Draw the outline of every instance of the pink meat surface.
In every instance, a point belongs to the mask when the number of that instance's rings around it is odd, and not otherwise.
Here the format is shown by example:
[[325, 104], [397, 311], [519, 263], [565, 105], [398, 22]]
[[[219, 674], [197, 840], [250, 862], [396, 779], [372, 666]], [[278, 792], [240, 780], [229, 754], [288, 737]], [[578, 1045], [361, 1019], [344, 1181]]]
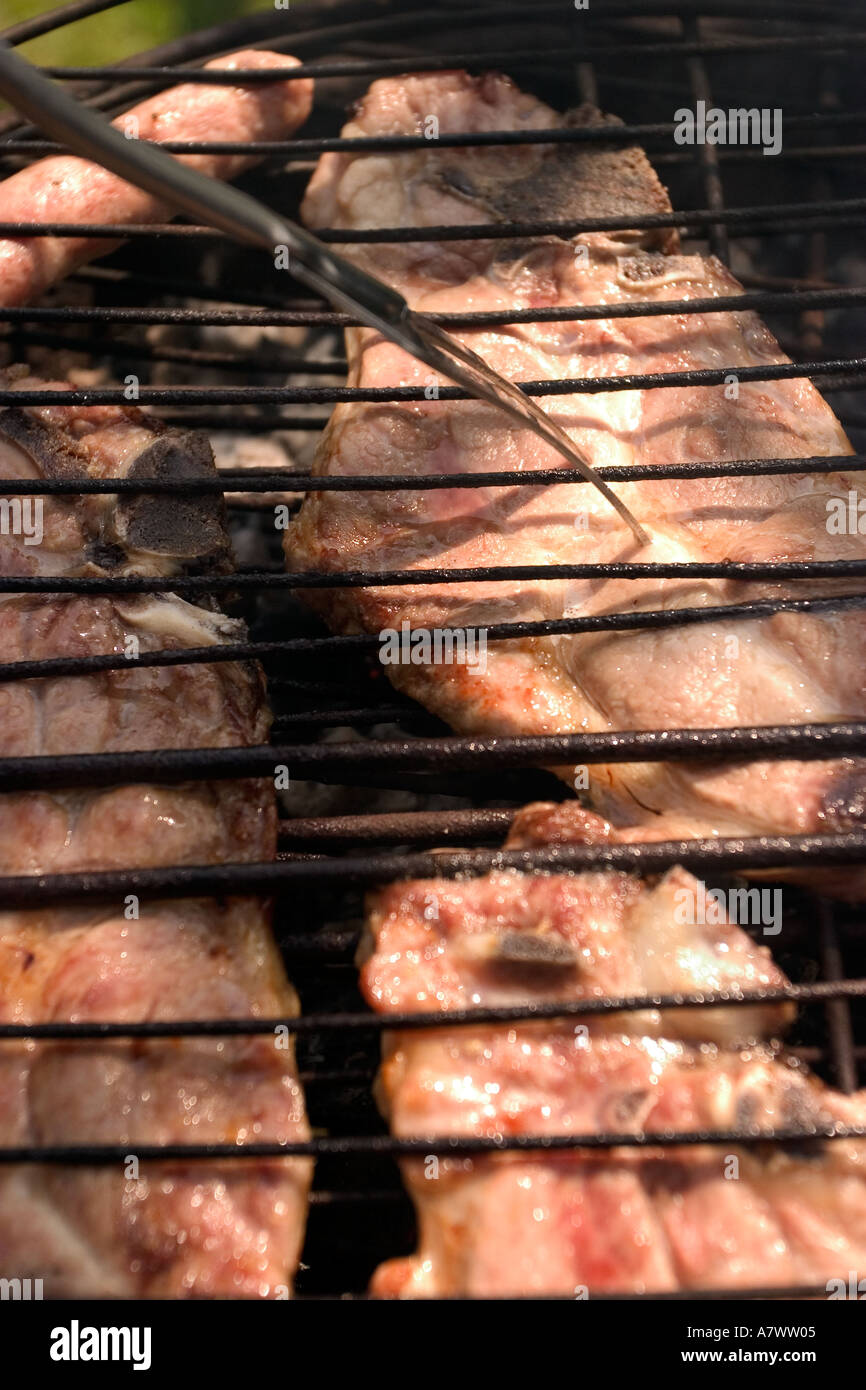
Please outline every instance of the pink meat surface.
[[[289, 1292], [303, 1236], [310, 1171], [306, 1159], [132, 1162], [142, 1144], [288, 1142], [309, 1137], [293, 1053], [273, 1036], [61, 1043], [0, 1042], [0, 1145], [122, 1144], [129, 1158], [105, 1166], [3, 1165], [0, 1171], [0, 1277], [43, 1279], [45, 1297], [281, 1297]], [[124, 895], [114, 902], [0, 912], [0, 1022], [22, 1024], [293, 1016], [298, 1008], [271, 935], [268, 904], [240, 897], [139, 903]], [[59, 789], [0, 795], [0, 873], [19, 874], [267, 860], [275, 853], [276, 811], [270, 785], [252, 781]], [[257, 665], [225, 662], [7, 682], [0, 686], [0, 757], [258, 744], [267, 740], [269, 721], [262, 675]], [[46, 498], [42, 544], [29, 546], [14, 533], [0, 537], [0, 573], [57, 575], [180, 574], [227, 569], [229, 553], [221, 509], [213, 501], [129, 497]], [[0, 658], [2, 662], [213, 645], [244, 640], [244, 629], [203, 600], [199, 607], [170, 594], [147, 597], [7, 595], [0, 598]], [[124, 408], [13, 408], [0, 412], [0, 473], [6, 478], [135, 476], [172, 470], [181, 477], [213, 470], [206, 443]], [[12, 373], [2, 386], [61, 387]]]
[[[809, 1144], [652, 1146], [427, 1157], [402, 1161], [404, 1176], [419, 1215], [418, 1252], [381, 1266], [373, 1290], [388, 1296], [574, 1294], [819, 1285], [861, 1267], [866, 1254], [866, 1144], [841, 1139]], [[404, 1137], [652, 1134], [809, 1128], [866, 1122], [866, 1092], [846, 1097], [822, 1085], [773, 1042], [790, 1018], [789, 1005], [743, 1005], [734, 1008], [643, 1010], [496, 1026], [441, 1027], [387, 1034], [379, 1094], [394, 1133]], [[697, 882], [676, 868], [651, 886], [616, 873], [530, 875], [506, 870], [459, 883], [435, 879], [392, 885], [372, 895], [362, 970], [363, 993], [381, 1014], [722, 990], [777, 988], [787, 982], [768, 954], [733, 923], [691, 927], [679, 919], [680, 893], [697, 891]], [[507, 845], [515, 848], [559, 837], [570, 814], [573, 842], [614, 834], [581, 808], [537, 806], [519, 815]]]
[[[586, 485], [310, 494], [285, 539], [291, 569], [426, 570], [433, 567], [626, 561], [692, 562], [863, 559], [863, 536], [828, 534], [828, 502], [862, 490], [860, 475], [837, 474], [652, 481], [619, 485], [617, 490], [652, 538], [642, 549], [598, 492]], [[390, 665], [392, 681], [463, 733], [523, 734], [768, 725], [864, 718], [866, 711], [866, 622], [850, 611], [648, 630], [489, 643], [486, 672], [458, 664]], [[440, 148], [434, 141], [408, 153], [323, 155], [307, 193], [303, 214], [312, 228], [362, 229], [556, 217], [621, 216], [669, 209], [668, 198], [641, 150], [586, 145]], [[347, 254], [400, 289], [420, 310], [464, 312], [729, 297], [742, 288], [716, 258], [679, 253], [675, 234], [666, 230], [519, 239], [347, 245]], [[548, 397], [546, 407], [596, 466], [849, 454], [850, 446], [832, 411], [807, 380], [718, 385]], [[863, 761], [702, 763], [596, 765], [589, 769], [589, 794], [596, 808], [619, 825], [666, 826], [669, 834], [750, 834], [845, 829], [863, 822]], [[615, 579], [357, 588], [305, 594], [335, 630], [381, 632], [404, 623], [432, 630], [644, 610], [711, 606], [807, 592], [802, 586], [698, 579], [639, 582]], [[761, 366], [788, 360], [754, 313], [731, 312], [525, 324], [458, 332], [458, 336], [513, 380], [584, 378], [705, 368]], [[521, 473], [558, 466], [556, 452], [481, 403], [430, 400], [405, 404], [342, 404], [335, 409], [315, 462], [321, 475]], [[499, 76], [473, 78], [458, 72], [375, 82], [343, 134], [367, 137], [420, 132], [433, 114], [441, 132], [546, 129], [564, 119]], [[429, 370], [364, 329], [347, 334], [351, 386], [429, 385]], [[827, 883], [835, 892], [861, 893], [863, 883], [844, 872]], [[809, 594], [838, 594], [844, 583], [809, 583]], [[565, 119], [578, 123], [605, 119], [583, 107]]]

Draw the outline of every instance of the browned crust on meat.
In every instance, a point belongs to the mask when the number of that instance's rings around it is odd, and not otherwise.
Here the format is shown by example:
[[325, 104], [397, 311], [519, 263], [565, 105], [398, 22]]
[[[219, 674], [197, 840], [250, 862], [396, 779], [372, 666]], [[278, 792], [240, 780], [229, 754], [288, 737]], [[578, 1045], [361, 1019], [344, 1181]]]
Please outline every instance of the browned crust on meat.
[[[134, 553], [144, 551], [174, 559], [181, 573], [227, 573], [232, 567], [223, 494], [195, 495], [174, 492], [162, 494], [125, 494], [97, 511], [91, 505], [87, 512], [90, 535], [89, 558], [97, 568], [109, 572], [131, 563]], [[171, 428], [133, 406], [116, 407], [116, 424], [128, 423], [146, 431], [150, 441], [127, 463], [119, 476], [184, 480], [217, 479], [212, 451], [205, 433]], [[11, 406], [0, 409], [0, 433], [27, 453], [42, 478], [65, 480], [103, 476], [73, 434], [55, 416], [47, 423], [26, 407]], [[17, 365], [0, 372], [0, 388], [13, 389], [31, 374], [26, 366]], [[80, 498], [71, 498], [68, 504], [81, 511]]]
[[[643, 150], [637, 146], [582, 144], [552, 144], [529, 176], [508, 183], [500, 177], [478, 186], [476, 192], [502, 220], [512, 221], [620, 218], [673, 211], [666, 191]], [[620, 128], [624, 122], [587, 103], [566, 113], [564, 124], [572, 129], [601, 124]], [[645, 231], [640, 238], [645, 247], [669, 253], [678, 250], [679, 238], [673, 227]]]

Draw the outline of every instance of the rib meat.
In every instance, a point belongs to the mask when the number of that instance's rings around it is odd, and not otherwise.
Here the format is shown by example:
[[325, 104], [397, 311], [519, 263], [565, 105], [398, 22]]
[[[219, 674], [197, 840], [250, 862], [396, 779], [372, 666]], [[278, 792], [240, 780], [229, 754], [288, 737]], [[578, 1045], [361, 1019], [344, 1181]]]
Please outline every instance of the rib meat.
[[[373, 1291], [392, 1296], [579, 1294], [822, 1284], [861, 1266], [866, 1254], [866, 1144], [842, 1139], [749, 1147], [706, 1144], [495, 1153], [406, 1159], [401, 1166], [419, 1217], [419, 1251], [378, 1269]], [[825, 1087], [771, 1042], [790, 1017], [787, 1004], [604, 1013], [557, 1021], [403, 1031], [386, 1035], [379, 1094], [395, 1135], [485, 1137], [677, 1133], [865, 1124], [866, 1092], [846, 1097]], [[676, 868], [651, 886], [615, 872], [531, 875], [508, 871], [461, 883], [434, 879], [391, 885], [372, 897], [361, 985], [379, 1013], [424, 1012], [712, 990], [775, 988], [787, 982], [770, 957], [735, 925], [689, 926], [679, 920], [680, 893], [698, 889], [690, 875]], [[518, 815], [508, 845], [514, 848], [562, 837], [567, 817], [573, 842], [617, 837], [608, 825], [583, 810], [539, 806]]]
[[[431, 227], [430, 240], [348, 245], [347, 254], [403, 291], [414, 307], [430, 312], [502, 311], [731, 296], [742, 288], [716, 258], [681, 254], [671, 230], [437, 242], [435, 226], [556, 217], [618, 216], [670, 209], [666, 194], [641, 150], [573, 144], [442, 149], [434, 140], [408, 153], [328, 153], [320, 160], [303, 208], [312, 228]], [[860, 612], [836, 611], [646, 630], [490, 643], [485, 672], [459, 664], [389, 665], [393, 682], [464, 733], [536, 734], [786, 724], [863, 718], [866, 713], [866, 625]], [[601, 496], [588, 485], [311, 494], [286, 536], [291, 569], [414, 569], [512, 564], [863, 559], [863, 536], [828, 534], [828, 500], [863, 493], [858, 474], [646, 481], [617, 487], [652, 539], [643, 550]], [[546, 407], [596, 466], [847, 454], [851, 448], [834, 414], [807, 380], [584, 393], [547, 398]], [[614, 764], [589, 768], [589, 791], [595, 807], [618, 825], [663, 826], [669, 835], [806, 832], [859, 825], [865, 803], [862, 761]], [[773, 584], [697, 579], [638, 581], [613, 579], [355, 588], [304, 594], [338, 632], [467, 627], [655, 609], [698, 608], [776, 596], [838, 593], [845, 583]], [[761, 366], [788, 360], [754, 313], [732, 312], [536, 323], [456, 333], [513, 380], [584, 378], [702, 368]], [[315, 462], [321, 475], [523, 473], [561, 464], [556, 452], [482, 403], [435, 400], [341, 404], [335, 409]], [[440, 132], [549, 129], [564, 119], [499, 76], [474, 78], [460, 72], [377, 81], [343, 133], [351, 137], [421, 133], [435, 116]], [[348, 330], [350, 385], [436, 387], [427, 369], [366, 330]], [[586, 106], [564, 118], [573, 123], [611, 119]]]
[[[3, 1165], [0, 1169], [0, 1276], [43, 1278], [45, 1297], [286, 1296], [303, 1237], [310, 1171], [307, 1160], [149, 1161], [135, 1159], [141, 1145], [303, 1141], [309, 1134], [292, 1051], [271, 1034], [249, 1038], [0, 1043], [0, 1145], [7, 1146], [122, 1145], [128, 1157], [106, 1166]], [[114, 902], [0, 912], [0, 1021], [21, 1024], [292, 1016], [298, 1009], [270, 932], [268, 904], [240, 897], [157, 902], [123, 895]], [[256, 780], [211, 783], [61, 788], [0, 796], [0, 873], [17, 874], [266, 860], [275, 853], [276, 817], [272, 787]], [[266, 741], [269, 723], [262, 673], [254, 663], [222, 662], [8, 682], [0, 685], [0, 757], [259, 744]], [[28, 545], [20, 534], [0, 537], [0, 572], [9, 575], [178, 575], [230, 568], [222, 511], [211, 499], [47, 497], [41, 544]], [[4, 662], [220, 645], [245, 639], [244, 628], [203, 599], [197, 606], [171, 593], [157, 596], [7, 595], [0, 598], [0, 659]], [[22, 408], [0, 412], [0, 471], [4, 478], [203, 476], [213, 472], [204, 438], [163, 427], [134, 410], [111, 407]], [[13, 374], [0, 380], [2, 387], [62, 387]]]
[[[286, 139], [308, 118], [312, 100], [312, 79], [300, 79], [244, 86], [184, 84], [159, 93], [131, 109], [113, 123], [131, 138], [165, 142], [178, 140], [247, 143]], [[98, 222], [118, 225], [157, 222], [171, 218], [173, 211], [154, 197], [93, 163], [68, 154], [41, 160], [0, 183], [0, 220], [11, 222]], [[46, 236], [0, 239], [0, 305], [9, 306], [30, 302], [82, 263], [109, 252], [120, 243], [102, 239]], [[222, 180], [231, 180], [259, 161], [260, 154], [177, 155], [180, 163]], [[204, 66], [215, 69], [287, 69], [299, 61], [287, 55], [248, 49], [213, 60]]]

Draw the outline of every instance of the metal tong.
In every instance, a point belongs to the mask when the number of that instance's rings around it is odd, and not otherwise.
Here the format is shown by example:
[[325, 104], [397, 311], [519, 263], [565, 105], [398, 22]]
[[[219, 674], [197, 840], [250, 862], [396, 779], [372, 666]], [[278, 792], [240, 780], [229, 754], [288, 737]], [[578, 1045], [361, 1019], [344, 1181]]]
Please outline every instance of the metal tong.
[[54, 140], [152, 194], [176, 210], [239, 241], [272, 251], [283, 246], [288, 248], [293, 276], [342, 311], [346, 311], [476, 398], [487, 401], [549, 443], [606, 498], [630, 528], [640, 545], [649, 539], [629, 510], [575, 447], [568, 435], [527, 395], [425, 315], [413, 311], [400, 293], [333, 251], [305, 229], [244, 192], [183, 165], [157, 146], [127, 137], [0, 42], [0, 94]]

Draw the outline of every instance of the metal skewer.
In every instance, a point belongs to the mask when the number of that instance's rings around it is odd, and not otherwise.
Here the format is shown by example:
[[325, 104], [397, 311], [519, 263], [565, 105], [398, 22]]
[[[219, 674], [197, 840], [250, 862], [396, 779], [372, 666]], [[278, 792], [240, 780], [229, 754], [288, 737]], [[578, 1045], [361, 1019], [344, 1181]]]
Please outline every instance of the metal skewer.
[[99, 164], [189, 216], [240, 241], [273, 251], [278, 247], [288, 247], [294, 277], [323, 296], [337, 308], [349, 312], [443, 376], [502, 411], [554, 447], [566, 461], [596, 487], [629, 526], [639, 544], [648, 544], [648, 537], [624, 503], [598, 475], [564, 431], [531, 398], [425, 316], [413, 311], [399, 292], [351, 263], [302, 227], [242, 191], [185, 166], [154, 144], [127, 138], [100, 115], [83, 105], [5, 45], [0, 43], [0, 94], [48, 135], [83, 157]]

